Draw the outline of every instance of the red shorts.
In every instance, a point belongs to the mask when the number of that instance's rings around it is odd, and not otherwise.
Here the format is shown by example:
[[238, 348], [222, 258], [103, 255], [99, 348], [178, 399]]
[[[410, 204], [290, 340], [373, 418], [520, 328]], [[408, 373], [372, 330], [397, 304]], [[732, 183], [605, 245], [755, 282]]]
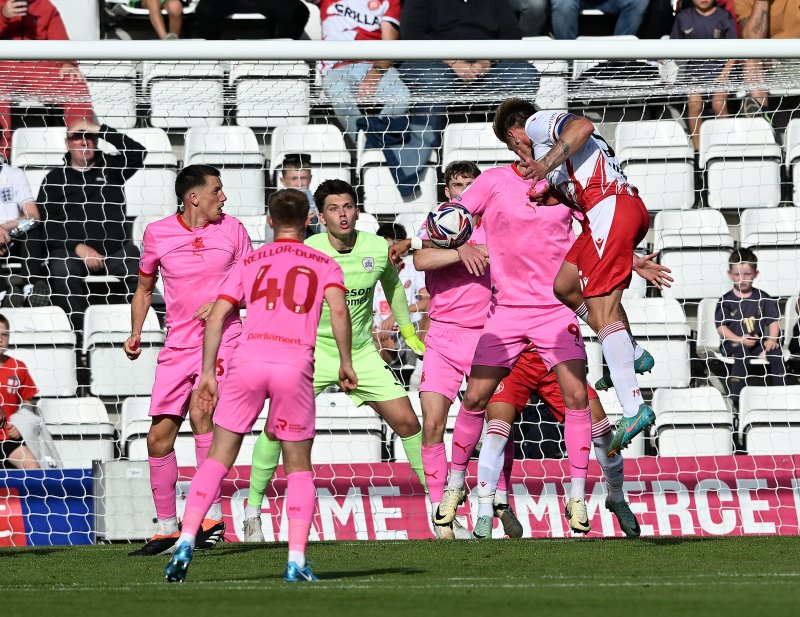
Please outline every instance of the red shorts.
[[[185, 418], [188, 410], [191, 392], [198, 386], [202, 365], [203, 346], [192, 348], [180, 348], [164, 347], [159, 353], [149, 412], [149, 416], [173, 415]], [[220, 384], [225, 378], [230, 360], [237, 343], [237, 337], [220, 345], [217, 361], [217, 380]]]
[[266, 430], [282, 441], [301, 441], [315, 437], [315, 405], [313, 383], [313, 360], [309, 359], [298, 363], [273, 363], [256, 360], [239, 362], [235, 359], [230, 368], [229, 376], [221, 387], [214, 417], [214, 424], [235, 433], [244, 434], [250, 432], [264, 406], [266, 399], [270, 400], [269, 413]]
[[649, 215], [643, 202], [638, 196], [628, 195], [612, 195], [599, 202], [587, 214], [587, 219], [583, 225], [584, 231], [577, 239], [565, 257], [566, 262], [577, 265], [584, 298], [602, 295], [615, 290], [627, 288], [631, 280], [634, 249], [645, 236], [649, 228]]
[[[563, 424], [565, 416], [565, 404], [554, 372], [546, 367], [538, 351], [532, 350], [526, 350], [519, 358], [509, 375], [504, 378], [498, 386], [489, 403], [501, 402], [512, 405], [521, 414], [532, 394], [536, 394], [551, 410], [557, 420]], [[598, 398], [597, 393], [591, 386], [587, 386], [589, 400]]]

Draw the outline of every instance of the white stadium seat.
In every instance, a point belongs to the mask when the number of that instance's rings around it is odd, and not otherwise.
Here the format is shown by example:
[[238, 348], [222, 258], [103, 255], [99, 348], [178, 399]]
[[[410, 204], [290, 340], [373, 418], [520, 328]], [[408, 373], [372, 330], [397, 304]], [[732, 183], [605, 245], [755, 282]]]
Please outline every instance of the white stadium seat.
[[791, 179], [793, 187], [792, 195], [795, 206], [800, 206], [800, 118], [793, 118], [788, 124], [784, 136], [785, 154], [784, 159], [786, 167], [787, 176]]
[[698, 355], [702, 358], [705, 357], [713, 357], [722, 358], [719, 352], [721, 341], [715, 322], [715, 314], [716, 308], [719, 298], [705, 298], [700, 301], [698, 305], [697, 320], [697, 341], [696, 346]]
[[745, 387], [741, 392], [739, 411], [739, 428], [747, 454], [754, 455], [763, 455], [794, 454], [800, 451], [800, 386]]
[[800, 209], [793, 207], [787, 207], [768, 210], [748, 209], [742, 212], [740, 223], [740, 245], [754, 250], [758, 258], [758, 267], [759, 275], [755, 283], [758, 288], [774, 296], [785, 297], [797, 294], [800, 281]]
[[368, 463], [381, 461], [383, 433], [383, 426], [381, 420], [368, 406], [356, 407], [345, 393], [322, 393], [316, 400], [316, 434], [311, 456], [315, 463]]
[[10, 346], [10, 354], [27, 365], [41, 397], [74, 396], [78, 385], [76, 371], [75, 347], [76, 339], [68, 318], [61, 308], [53, 306], [30, 308], [3, 308], [2, 312], [10, 322], [11, 329]]
[[789, 350], [789, 346], [794, 332], [794, 328], [800, 318], [800, 296], [795, 295], [788, 298], [784, 311], [781, 324], [781, 328], [783, 333], [783, 341], [782, 345], [784, 353], [784, 356], [787, 360], [791, 356]]
[[506, 147], [504, 143], [500, 142], [494, 134], [491, 122], [471, 122], [469, 123], [456, 123], [448, 124], [443, 132], [441, 169], [443, 174], [448, 164], [458, 160], [464, 160], [474, 162], [483, 170], [500, 165], [508, 164], [517, 160], [516, 155]]
[[92, 101], [93, 108], [99, 122], [117, 129], [129, 129], [134, 127], [137, 121], [136, 98], [137, 64], [133, 62], [109, 61], [80, 62], [80, 68], [86, 78]]
[[223, 78], [224, 72], [222, 65], [217, 62], [199, 62], [195, 61], [175, 62], [143, 62], [142, 86], [150, 104], [150, 124], [155, 127], [181, 129], [196, 126], [221, 126], [224, 116]]
[[340, 179], [351, 183], [351, 158], [340, 129], [333, 125], [318, 124], [302, 126], [278, 126], [273, 132], [270, 144], [270, 176], [274, 179], [281, 166], [284, 156], [288, 154], [308, 154], [311, 160], [312, 172], [311, 191], [313, 192], [321, 181], [328, 179]]
[[776, 142], [772, 127], [764, 118], [718, 118], [705, 121], [700, 128], [700, 142], [699, 165], [707, 173], [708, 203], [714, 209], [740, 209], [758, 207], [776, 207], [780, 200], [780, 174], [781, 150]]
[[58, 9], [70, 40], [77, 40], [94, 41], [100, 39], [100, 12], [98, 8], [98, 0], [51, 0], [52, 4]]
[[51, 168], [63, 166], [66, 152], [66, 129], [62, 127], [32, 127], [30, 128], [20, 128], [14, 131], [12, 136], [11, 155], [11, 163], [16, 166], [22, 168], [25, 173], [34, 196], [37, 195], [44, 177]]
[[358, 231], [364, 231], [370, 233], [377, 233], [379, 226], [379, 222], [375, 216], [367, 212], [361, 212], [355, 226]]
[[154, 311], [151, 307], [146, 316], [142, 331], [141, 344], [142, 353], [136, 361], [129, 361], [121, 347], [130, 335], [130, 305], [123, 304], [113, 305], [93, 305], [88, 307], [84, 321], [83, 353], [86, 358], [91, 371], [90, 392], [96, 396], [116, 397], [148, 395], [152, 389], [158, 354], [163, 345], [164, 335]]
[[654, 222], [654, 252], [660, 252], [659, 262], [672, 270], [672, 275], [675, 280], [671, 287], [662, 289], [661, 296], [682, 300], [712, 297], [717, 298], [730, 290], [730, 282], [726, 274], [728, 267], [728, 259], [734, 243], [723, 215], [718, 210], [699, 209], [680, 211], [666, 211], [657, 213]]
[[127, 216], [133, 218], [143, 215], [161, 218], [177, 212], [177, 199], [174, 188], [177, 171], [177, 159], [167, 134], [161, 128], [136, 128], [126, 132], [130, 137], [145, 146], [147, 152], [144, 161], [144, 168], [136, 172], [125, 184], [126, 204]]
[[623, 171], [631, 183], [638, 188], [641, 196], [649, 211], [693, 208], [694, 200], [694, 152], [687, 136], [679, 122], [672, 120], [657, 120], [659, 121], [622, 122], [617, 125], [615, 132], [615, 151]]
[[55, 399], [43, 398], [39, 400], [38, 407], [47, 428], [52, 436], [65, 468], [91, 468], [94, 460], [107, 461], [115, 459], [115, 449], [114, 430], [104, 405], [99, 399], [91, 397], [81, 398], [61, 398]]
[[655, 390], [652, 402], [652, 408], [656, 415], [655, 429], [657, 438], [659, 456], [723, 456], [733, 454], [733, 416], [718, 389], [709, 386], [705, 387], [672, 389], [662, 388]]
[[258, 215], [238, 216], [239, 221], [244, 225], [251, 239], [254, 249], [259, 247], [268, 242], [272, 241], [273, 237], [272, 229], [268, 228], [267, 219], [267, 214]]
[[185, 134], [184, 166], [195, 164], [205, 164], [220, 168], [222, 175], [223, 189], [228, 199], [224, 209], [233, 216], [246, 215], [257, 215], [265, 213], [265, 191], [264, 160], [255, 135], [251, 129], [241, 126], [225, 126], [221, 127], [192, 127]]
[[247, 127], [268, 128], [284, 125], [299, 125], [308, 124], [310, 109], [310, 66], [304, 62], [286, 62], [235, 62], [231, 67], [228, 79], [229, 86], [235, 91], [236, 121], [238, 125]]

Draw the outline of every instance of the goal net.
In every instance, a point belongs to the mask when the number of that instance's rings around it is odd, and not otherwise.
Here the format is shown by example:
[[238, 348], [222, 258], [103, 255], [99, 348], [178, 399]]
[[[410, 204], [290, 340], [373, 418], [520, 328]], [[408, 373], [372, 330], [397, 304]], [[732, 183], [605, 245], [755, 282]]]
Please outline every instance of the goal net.
[[[137, 44], [98, 42], [55, 47], [4, 43], [0, 74], [2, 146], [2, 309], [11, 336], [2, 370], [3, 405], [8, 417], [0, 473], [0, 546], [143, 539], [152, 533], [154, 516], [147, 460], [148, 409], [157, 360], [165, 338], [163, 289], [159, 281], [143, 332], [141, 358], [129, 362], [121, 347], [130, 334], [130, 302], [144, 229], [151, 222], [179, 212], [173, 186], [179, 169], [198, 162], [220, 168], [226, 196], [225, 212], [242, 220], [256, 247], [271, 240], [264, 206], [273, 191], [292, 186], [313, 191], [324, 179], [339, 178], [357, 189], [361, 211], [357, 229], [396, 239], [417, 234], [429, 209], [445, 199], [445, 171], [454, 161], [472, 161], [482, 170], [514, 162], [514, 156], [493, 134], [491, 123], [496, 106], [509, 95], [534, 101], [538, 108], [564, 110], [590, 118], [651, 212], [650, 232], [637, 249], [670, 268], [676, 282], [660, 291], [635, 275], [623, 299], [634, 337], [656, 358], [653, 372], [639, 376], [639, 386], [658, 417], [654, 427], [625, 451], [625, 493], [646, 535], [797, 534], [800, 521], [800, 396], [797, 329], [800, 277], [800, 49], [791, 42], [712, 42], [690, 48], [670, 41], [650, 42], [600, 38], [566, 43], [546, 40], [508, 42], [354, 45], [285, 42]], [[368, 407], [357, 407], [342, 393], [328, 390], [317, 398], [317, 436], [313, 451], [318, 499], [313, 540], [431, 538], [430, 510], [424, 490], [410, 469], [399, 436]], [[561, 425], [535, 396], [514, 429], [516, 452], [509, 498], [529, 537], [563, 537], [571, 534], [562, 513], [569, 482]], [[375, 340], [420, 417], [419, 363], [397, 335], [380, 293], [375, 302]], [[754, 286], [769, 296], [752, 309], [742, 301], [727, 314], [738, 340], [722, 345], [718, 301], [734, 287], [730, 254], [748, 248], [758, 257]], [[266, 405], [222, 489], [229, 540], [239, 540], [254, 443], [267, 418]], [[603, 507], [607, 487], [593, 457], [587, 490], [593, 536], [622, 536], [612, 514]], [[280, 467], [262, 506], [266, 540], [286, 540], [285, 476]], [[407, 256], [400, 274], [421, 337], [428, 326], [425, 282]], [[178, 489], [179, 514], [196, 462], [194, 438], [186, 421], [174, 444], [181, 471]], [[584, 326], [589, 384], [607, 372], [597, 334]], [[25, 441], [41, 469], [20, 469], [18, 440]], [[458, 514], [469, 528], [478, 514], [475, 490]], [[599, 397], [612, 422], [622, 414], [612, 389]], [[449, 459], [458, 399], [448, 414], [445, 439]], [[373, 58], [393, 58], [392, 68], [365, 76]], [[20, 399], [34, 401], [29, 409], [13, 413]], [[477, 466], [471, 462], [467, 482], [474, 487]], [[749, 356], [739, 363], [744, 336]]]

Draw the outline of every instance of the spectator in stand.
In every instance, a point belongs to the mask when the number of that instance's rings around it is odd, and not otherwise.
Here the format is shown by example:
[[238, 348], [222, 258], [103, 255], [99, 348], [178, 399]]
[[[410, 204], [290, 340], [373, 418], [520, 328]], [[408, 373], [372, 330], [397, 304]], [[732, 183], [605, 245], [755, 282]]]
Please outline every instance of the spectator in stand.
[[[747, 39], [763, 39], [767, 38], [778, 39], [800, 39], [800, 11], [796, 0], [734, 0], [735, 11], [741, 26], [741, 37]], [[742, 113], [752, 116], [766, 111], [768, 107], [768, 92], [760, 87], [754, 87], [748, 94], [742, 105]], [[751, 84], [762, 84], [765, 79], [765, 72], [770, 66], [770, 61], [759, 59], [744, 61], [744, 80]]]
[[[17, 99], [37, 99], [49, 104], [63, 105], [66, 124], [70, 125], [82, 120], [91, 120], [93, 116], [91, 101], [86, 82], [75, 62], [53, 61], [1, 61], [0, 66], [0, 153], [8, 162], [11, 143], [11, 131], [10, 112], [11, 102]], [[0, 40], [68, 40], [68, 36], [60, 15], [50, 0], [0, 0]]]
[[[130, 0], [129, 5], [134, 6], [138, 5], [148, 9], [150, 21], [160, 40], [176, 40], [180, 38], [182, 28], [183, 14], [183, 4], [182, 0]], [[167, 31], [161, 11], [162, 7], [167, 11], [169, 23], [169, 31]]]
[[551, 0], [552, 6], [552, 26], [554, 37], [560, 40], [575, 40], [578, 36], [578, 21], [582, 10], [589, 9], [595, 9], [607, 13], [618, 15], [613, 35], [636, 35], [643, 20], [649, 4], [649, 0]]
[[0, 467], [10, 466], [21, 469], [39, 469], [40, 465], [32, 451], [26, 446], [19, 431], [8, 423], [9, 418], [18, 410], [21, 404], [33, 404], [33, 399], [39, 394], [36, 386], [25, 364], [5, 354], [9, 346], [10, 326], [8, 319], [0, 314]]
[[[533, 99], [538, 88], [539, 73], [531, 64], [521, 61], [495, 61], [488, 59], [479, 59], [472, 61], [456, 60], [434, 61], [408, 61], [401, 66], [401, 75], [413, 93], [419, 96], [447, 97], [449, 101], [463, 103], [473, 100], [495, 100], [523, 92], [525, 97]], [[517, 19], [507, 0], [498, 0], [494, 2], [466, 2], [462, 0], [404, 0], [401, 21], [401, 37], [405, 40], [433, 41], [468, 40], [519, 40], [521, 36]], [[444, 102], [435, 105], [419, 104], [412, 109], [409, 126], [403, 144], [396, 153], [396, 160], [386, 160], [391, 165], [396, 164], [392, 171], [403, 199], [411, 200], [418, 196], [419, 183], [431, 158], [432, 149], [438, 148], [446, 121], [446, 106]]]
[[727, 384], [731, 400], [738, 406], [739, 395], [746, 383], [750, 361], [757, 358], [766, 359], [769, 364], [769, 374], [772, 385], [784, 385], [786, 371], [780, 346], [780, 315], [777, 300], [752, 285], [758, 275], [756, 254], [747, 249], [738, 249], [733, 251], [729, 259], [729, 277], [733, 283], [733, 289], [719, 300], [715, 313], [715, 324], [722, 340], [721, 351], [723, 355], [735, 359], [728, 375]]
[[549, 0], [509, 0], [509, 3], [518, 15], [519, 21], [519, 27], [523, 37], [544, 36], [548, 35], [549, 4]]
[[225, 18], [235, 13], [255, 13], [263, 15], [267, 20], [268, 31], [263, 38], [288, 39], [299, 39], [303, 34], [310, 12], [301, 0], [200, 0], [195, 11], [195, 30], [198, 37], [209, 40], [218, 40], [222, 38], [222, 32]]
[[[671, 39], [737, 39], [734, 19], [729, 12], [717, 6], [714, 0], [693, 0], [693, 4], [682, 10], [675, 19], [671, 34]], [[698, 84], [706, 89], [713, 79], [722, 84], [727, 83], [736, 60], [693, 60], [685, 63], [682, 68], [682, 79], [691, 84]], [[699, 135], [706, 92], [692, 92], [688, 95], [687, 112], [689, 126], [695, 151], [699, 149]], [[710, 94], [711, 105], [714, 116], [723, 117], [728, 116], [727, 91], [721, 90]]]
[[[290, 188], [299, 190], [305, 194], [309, 202], [309, 224], [306, 230], [307, 237], [325, 230], [319, 220], [318, 212], [310, 186], [312, 176], [310, 155], [302, 153], [300, 154], [286, 154], [282, 162], [278, 179], [279, 190]], [[272, 229], [267, 225], [267, 242], [272, 241]]]
[[[82, 330], [84, 313], [90, 301], [85, 277], [90, 274], [115, 276], [124, 280], [125, 293], [117, 297], [122, 301], [130, 301], [137, 283], [139, 250], [128, 237], [124, 183], [143, 166], [145, 148], [131, 138], [105, 125], [78, 122], [67, 129], [67, 151], [63, 166], [52, 170], [45, 177], [37, 199], [42, 209], [53, 302], [67, 312], [76, 331]], [[98, 142], [101, 138], [119, 151], [115, 156], [98, 151]]]
[[[410, 95], [391, 59], [370, 61], [324, 61], [320, 63], [323, 89], [332, 101], [333, 109], [346, 134], [354, 142], [358, 129], [369, 130], [372, 121], [359, 110], [358, 101], [369, 103], [376, 101], [382, 106], [378, 115], [384, 118], [401, 115], [407, 111]], [[322, 24], [322, 39], [328, 41], [395, 40], [399, 39], [400, 15], [400, 0], [310, 0], [319, 5]]]

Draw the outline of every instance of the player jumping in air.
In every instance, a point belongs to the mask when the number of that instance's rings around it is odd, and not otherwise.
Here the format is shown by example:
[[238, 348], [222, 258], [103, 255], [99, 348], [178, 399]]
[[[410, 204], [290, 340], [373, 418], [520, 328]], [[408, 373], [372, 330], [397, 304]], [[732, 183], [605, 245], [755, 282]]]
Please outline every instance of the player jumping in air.
[[[179, 533], [176, 506], [177, 459], [173, 448], [180, 426], [188, 413], [194, 435], [197, 462], [200, 466], [208, 455], [212, 438], [212, 415], [197, 408], [195, 390], [201, 369], [204, 326], [220, 286], [234, 266], [250, 252], [252, 245], [244, 226], [236, 219], [221, 212], [226, 199], [218, 170], [207, 165], [189, 165], [178, 174], [175, 186], [177, 197], [184, 203], [182, 212], [149, 224], [145, 230], [138, 283], [131, 305], [132, 319], [131, 335], [124, 344], [125, 353], [133, 361], [141, 354], [140, 343], [142, 327], [151, 302], [157, 274], [159, 269], [164, 282], [167, 334], [165, 345], [159, 354], [149, 414], [153, 419], [147, 438], [151, 485], [158, 523], [155, 535], [144, 546], [128, 554], [132, 556], [147, 556], [173, 552]], [[212, 548], [226, 533], [218, 493], [197, 537], [197, 548]], [[238, 314], [231, 314], [224, 323], [221, 346], [215, 363], [218, 380], [224, 379], [230, 356], [242, 328]]]
[[[422, 430], [404, 388], [381, 358], [372, 340], [373, 298], [376, 283], [380, 280], [400, 332], [411, 349], [421, 356], [425, 348], [411, 323], [405, 293], [396, 270], [388, 260], [386, 241], [377, 235], [356, 230], [355, 226], [358, 216], [355, 191], [351, 185], [341, 180], [326, 180], [319, 185], [313, 197], [327, 231], [310, 237], [305, 243], [329, 256], [341, 266], [347, 291], [347, 304], [353, 325], [352, 350], [353, 365], [359, 377], [358, 387], [348, 393], [357, 406], [366, 404], [373, 408], [400, 437], [411, 467], [421, 482], [425, 486], [421, 454]], [[260, 518], [264, 494], [277, 466], [281, 450], [279, 443], [261, 433], [254, 448], [251, 472], [249, 497], [245, 512], [244, 541], [264, 541]], [[320, 324], [315, 352], [314, 389], [315, 396], [330, 386], [338, 384], [339, 355], [333, 336], [328, 310], [324, 309]]]
[[[628, 445], [635, 436], [654, 423], [656, 415], [643, 400], [635, 374], [652, 370], [654, 363], [652, 356], [638, 345], [630, 335], [621, 301], [623, 291], [630, 283], [634, 248], [644, 238], [649, 226], [649, 216], [636, 188], [629, 184], [612, 149], [587, 118], [556, 111], [537, 111], [530, 102], [512, 98], [503, 102], [495, 114], [494, 127], [495, 135], [520, 157], [520, 174], [533, 183], [530, 194], [532, 199], [542, 198], [533, 187], [544, 178], [550, 183], [548, 194], [554, 194], [558, 201], [584, 214], [583, 232], [566, 257], [554, 282], [554, 294], [598, 333], [610, 374], [610, 379], [602, 379], [595, 385], [596, 389], [607, 389], [613, 384], [624, 412], [608, 451], [611, 456]], [[657, 286], [666, 282], [661, 274]]]
[[[302, 244], [309, 215], [307, 196], [295, 189], [287, 189], [275, 194], [270, 201], [268, 222], [274, 231], [275, 241], [263, 246], [241, 261], [226, 280], [206, 322], [203, 352], [203, 370], [198, 391], [198, 406], [207, 414], [216, 406], [214, 436], [209, 456], [197, 471], [189, 489], [182, 530], [177, 547], [164, 572], [167, 582], [185, 581], [198, 528], [238, 453], [245, 434], [249, 434], [268, 397], [270, 404], [266, 430], [282, 449], [287, 476], [286, 507], [289, 530], [289, 555], [284, 577], [285, 582], [310, 582], [318, 580], [306, 562], [305, 551], [312, 522], [316, 499], [310, 455], [315, 431], [315, 405], [313, 391], [314, 349], [323, 303], [327, 302], [331, 336], [338, 354], [337, 381], [346, 392], [358, 384], [350, 359], [351, 325], [346, 303], [342, 270], [332, 258]], [[243, 300], [248, 311], [240, 341], [230, 361], [228, 376], [219, 396], [215, 375], [217, 354], [223, 335], [223, 323], [237, 313]]]
[[[548, 370], [535, 348], [529, 348], [520, 356], [509, 375], [505, 377], [490, 400], [487, 409], [488, 426], [479, 457], [478, 474], [479, 515], [472, 535], [478, 539], [490, 538], [493, 523], [492, 516], [496, 490], [504, 460], [504, 451], [511, 442], [508, 438], [513, 422], [522, 413], [532, 394], [536, 394], [548, 407], [559, 422], [565, 422], [565, 405], [554, 373]], [[625, 498], [623, 490], [624, 476], [623, 456], [608, 457], [607, 449], [613, 438], [613, 432], [596, 392], [589, 385], [588, 394], [592, 420], [592, 440], [597, 458], [605, 476], [608, 493], [604, 506], [614, 514], [623, 532], [629, 537], [639, 537], [640, 528], [637, 520]]]

